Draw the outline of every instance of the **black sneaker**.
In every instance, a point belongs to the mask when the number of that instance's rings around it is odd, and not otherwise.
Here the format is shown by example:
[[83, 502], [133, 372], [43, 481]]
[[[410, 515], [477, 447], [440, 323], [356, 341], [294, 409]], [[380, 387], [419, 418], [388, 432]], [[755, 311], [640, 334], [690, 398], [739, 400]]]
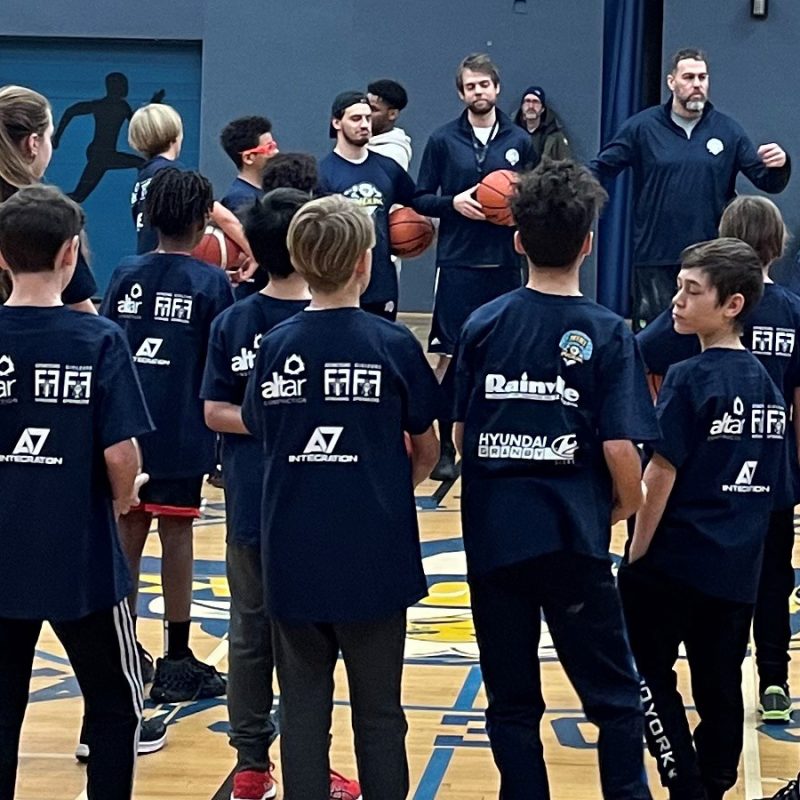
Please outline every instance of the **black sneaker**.
[[154, 681], [150, 691], [150, 697], [155, 701], [161, 703], [171, 703], [209, 698], [224, 695], [227, 689], [226, 682], [222, 675], [212, 666], [202, 663], [191, 654], [185, 658], [173, 660], [162, 658], [157, 659]]
[[455, 446], [449, 442], [442, 442], [441, 448], [440, 458], [430, 475], [432, 480], [443, 482], [454, 481], [458, 478], [459, 473], [459, 469], [455, 462]]
[[792, 780], [775, 794], [770, 798], [763, 798], [763, 800], [800, 800], [800, 774], [796, 779]]
[[161, 750], [166, 743], [167, 735], [167, 727], [164, 722], [157, 718], [143, 720], [140, 731], [140, 736], [137, 751], [138, 756], [152, 753]]
[[225, 483], [221, 465], [217, 465], [207, 478], [207, 483], [212, 486], [219, 489], [225, 489]]
[[792, 701], [788, 694], [788, 686], [772, 685], [766, 688], [764, 692], [761, 693], [759, 701], [759, 709], [763, 721], [767, 723], [787, 724], [791, 722], [792, 706]]
[[137, 639], [136, 643], [143, 685], [153, 682], [155, 671], [153, 656], [146, 650]]
[[[138, 755], [150, 754], [163, 748], [166, 742], [167, 734], [166, 725], [159, 719], [143, 719], [140, 730], [140, 734], [137, 751]], [[76, 746], [75, 757], [80, 763], [88, 763], [90, 752], [88, 744], [81, 742]], [[80, 739], [84, 739], [82, 730]]]

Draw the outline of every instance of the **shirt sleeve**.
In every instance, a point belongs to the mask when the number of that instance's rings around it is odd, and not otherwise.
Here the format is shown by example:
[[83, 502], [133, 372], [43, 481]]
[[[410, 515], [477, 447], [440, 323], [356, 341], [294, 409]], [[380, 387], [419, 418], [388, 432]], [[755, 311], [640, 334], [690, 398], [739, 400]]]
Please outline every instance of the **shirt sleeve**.
[[395, 179], [396, 192], [395, 201], [405, 206], [411, 206], [415, 195], [416, 187], [414, 182], [407, 172], [397, 165], [397, 173]]
[[597, 419], [600, 439], [604, 441], [626, 439], [636, 442], [647, 442], [657, 440], [659, 435], [651, 398], [647, 385], [643, 363], [635, 338], [621, 320], [616, 329], [614, 337], [604, 350], [600, 367], [599, 400]]
[[661, 431], [661, 437], [652, 449], [678, 469], [684, 464], [690, 453], [695, 440], [695, 425], [697, 414], [686, 387], [675, 380], [675, 372], [673, 369], [667, 376], [661, 388], [656, 408], [657, 417]]
[[616, 136], [601, 149], [596, 158], [590, 162], [589, 169], [598, 179], [603, 181], [612, 179], [625, 169], [633, 165], [635, 159], [636, 145], [634, 134], [634, 129], [630, 122], [626, 122], [622, 126]]
[[416, 185], [416, 191], [413, 199], [412, 206], [417, 212], [430, 217], [441, 217], [452, 208], [453, 196], [440, 196], [438, 193], [441, 187], [441, 143], [438, 138], [432, 137], [428, 140], [423, 154]]
[[466, 325], [462, 330], [456, 345], [449, 369], [454, 371], [454, 387], [453, 420], [462, 422], [465, 420], [467, 408], [474, 384], [474, 372], [471, 357], [471, 350], [468, 340], [468, 329]]
[[403, 419], [403, 429], [412, 435], [422, 435], [441, 414], [443, 405], [440, 386], [419, 344], [409, 331], [404, 344], [404, 354], [399, 364], [404, 383], [405, 391]]
[[111, 333], [98, 366], [97, 384], [99, 397], [97, 417], [97, 429], [101, 446], [105, 449], [119, 442], [154, 431], [154, 427], [145, 400], [128, 345], [121, 330]]
[[782, 192], [788, 184], [791, 174], [791, 160], [787, 152], [786, 162], [783, 167], [768, 168], [763, 164], [755, 146], [743, 130], [739, 130], [737, 141], [737, 167], [748, 179], [757, 188], [768, 193], [775, 194]]
[[200, 392], [201, 399], [222, 402], [235, 403], [237, 396], [236, 389], [237, 383], [235, 377], [230, 368], [230, 355], [227, 351], [225, 331], [219, 316], [212, 324], [204, 372]]
[[248, 379], [242, 404], [242, 419], [247, 430], [258, 439], [263, 439], [263, 402], [259, 391], [261, 383], [260, 376], [263, 370], [263, 364], [266, 357], [265, 352], [265, 342], [263, 338], [256, 357], [254, 369]]
[[75, 271], [70, 281], [62, 292], [62, 302], [67, 305], [79, 303], [92, 298], [98, 289], [96, 282], [89, 266], [82, 252], [79, 250]]

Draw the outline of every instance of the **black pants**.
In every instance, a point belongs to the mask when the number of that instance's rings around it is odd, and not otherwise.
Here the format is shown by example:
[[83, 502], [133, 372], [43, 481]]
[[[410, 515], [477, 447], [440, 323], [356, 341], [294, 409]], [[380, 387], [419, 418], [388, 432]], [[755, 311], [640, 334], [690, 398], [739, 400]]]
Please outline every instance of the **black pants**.
[[634, 266], [633, 271], [632, 304], [631, 319], [634, 333], [638, 332], [651, 322], [662, 312], [671, 306], [671, 301], [677, 290], [676, 283], [678, 273], [680, 269], [679, 265], [671, 266]]
[[[50, 623], [66, 651], [85, 699], [85, 742], [90, 748], [87, 792], [90, 800], [127, 800], [131, 797], [134, 769], [143, 701], [143, 691], [133, 627], [127, 602], [124, 600], [112, 608], [74, 621]], [[35, 649], [42, 625], [42, 620], [21, 620], [0, 618], [0, 800], [13, 800], [14, 795], [20, 734], [26, 708]]]
[[407, 725], [401, 703], [401, 684], [406, 621], [404, 612], [386, 620], [366, 623], [320, 624], [290, 624], [273, 620], [275, 660], [281, 695], [281, 768], [284, 785], [284, 800], [329, 800], [329, 743], [334, 689], [333, 674], [340, 649], [348, 678], [358, 774], [364, 800], [404, 800], [410, 788], [405, 743]]
[[603, 795], [606, 800], [643, 800], [651, 797], [644, 774], [642, 741], [643, 721], [638, 682], [625, 634], [620, 604], [608, 562], [568, 553], [553, 553], [469, 579], [481, 666], [488, 696], [487, 729], [495, 762], [501, 774], [500, 800], [547, 800], [549, 791], [540, 732], [545, 706], [542, 696], [538, 657], [542, 610], [564, 669], [578, 694], [588, 719], [599, 727], [599, 760]]
[[[662, 784], [669, 789], [671, 800], [717, 800], [736, 783], [739, 758], [741, 754], [744, 711], [741, 689], [741, 666], [746, 652], [753, 609], [751, 605], [711, 597], [649, 569], [635, 565], [620, 569], [619, 584], [632, 648], [641, 677], [648, 748], [657, 762]], [[691, 676], [692, 695], [701, 721], [691, 733], [674, 669], [681, 642], [685, 645]]]
[[760, 692], [773, 685], [782, 686], [788, 683], [789, 646], [791, 638], [791, 628], [789, 606], [789, 597], [794, 587], [794, 571], [792, 565], [792, 556], [794, 541], [794, 509], [790, 508], [772, 512], [766, 540], [753, 626], [760, 686]]
[[230, 726], [229, 741], [237, 752], [237, 771], [252, 770], [266, 771], [269, 767], [269, 747], [276, 734], [275, 726], [271, 716], [273, 697], [272, 679], [274, 662], [272, 648], [270, 623], [265, 614], [261, 556], [260, 548], [227, 542], [226, 565], [231, 597], [229, 632], [228, 677], [227, 697]]

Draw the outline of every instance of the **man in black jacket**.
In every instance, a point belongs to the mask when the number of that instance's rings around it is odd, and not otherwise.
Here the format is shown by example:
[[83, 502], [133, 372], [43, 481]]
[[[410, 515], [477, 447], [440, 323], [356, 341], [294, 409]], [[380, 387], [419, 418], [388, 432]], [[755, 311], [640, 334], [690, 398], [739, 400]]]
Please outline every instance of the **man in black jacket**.
[[[495, 106], [500, 87], [499, 72], [487, 54], [472, 54], [461, 61], [456, 74], [458, 95], [466, 107], [459, 117], [436, 130], [429, 138], [422, 159], [413, 206], [419, 213], [440, 219], [436, 257], [437, 275], [433, 314], [428, 351], [439, 355], [436, 372], [448, 399], [448, 414], [452, 401], [452, 375], [447, 377], [447, 369], [462, 325], [474, 309], [521, 285], [520, 260], [513, 249], [513, 229], [488, 222], [474, 196], [478, 183], [489, 173], [499, 169], [523, 170], [538, 162], [529, 137]], [[450, 480], [457, 476], [450, 420], [440, 420], [441, 459], [431, 476], [438, 480]]]
[[546, 97], [545, 90], [540, 86], [533, 85], [526, 89], [520, 101], [520, 105], [514, 118], [514, 122], [529, 133], [534, 148], [539, 159], [547, 157], [557, 160], [572, 158], [571, 149], [561, 123], [553, 111], [546, 104]]

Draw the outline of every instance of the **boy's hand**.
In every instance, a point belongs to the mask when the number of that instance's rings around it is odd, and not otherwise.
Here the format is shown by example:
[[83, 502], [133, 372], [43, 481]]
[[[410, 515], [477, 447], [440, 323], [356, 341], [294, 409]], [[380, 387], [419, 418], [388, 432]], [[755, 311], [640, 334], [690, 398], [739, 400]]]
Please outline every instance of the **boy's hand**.
[[136, 477], [133, 484], [131, 496], [127, 498], [118, 498], [113, 501], [113, 506], [116, 519], [130, 512], [131, 507], [137, 507], [140, 503], [139, 492], [142, 486], [149, 481], [149, 473], [140, 472]]

